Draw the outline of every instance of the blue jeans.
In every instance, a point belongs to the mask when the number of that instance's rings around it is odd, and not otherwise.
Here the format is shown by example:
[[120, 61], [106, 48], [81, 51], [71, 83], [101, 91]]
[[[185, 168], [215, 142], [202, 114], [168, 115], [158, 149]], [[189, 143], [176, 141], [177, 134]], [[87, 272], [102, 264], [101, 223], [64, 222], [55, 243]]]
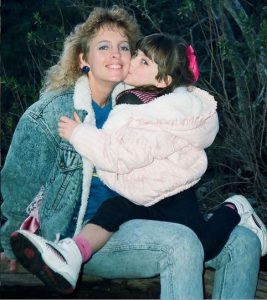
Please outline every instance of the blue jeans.
[[[165, 300], [192, 299], [203, 299], [203, 285], [202, 281], [203, 265], [203, 248], [195, 234], [191, 229], [179, 224], [145, 220], [132, 220], [122, 225], [103, 248], [93, 256], [91, 260], [84, 266], [84, 272], [89, 274], [106, 278], [147, 278], [160, 275], [161, 289], [160, 298]], [[206, 263], [206, 266], [216, 269], [213, 293], [213, 298], [220, 299], [253, 299], [255, 294], [259, 269], [260, 249], [260, 243], [256, 235], [251, 231], [243, 227], [238, 226], [233, 231], [226, 245], [219, 255]]]

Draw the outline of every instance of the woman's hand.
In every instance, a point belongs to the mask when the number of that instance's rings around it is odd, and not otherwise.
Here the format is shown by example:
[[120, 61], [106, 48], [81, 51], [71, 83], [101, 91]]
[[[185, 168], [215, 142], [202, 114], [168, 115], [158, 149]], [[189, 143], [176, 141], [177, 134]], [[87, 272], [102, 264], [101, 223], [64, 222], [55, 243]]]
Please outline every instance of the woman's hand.
[[74, 120], [71, 119], [65, 116], [62, 116], [58, 124], [58, 128], [59, 136], [64, 139], [68, 141], [69, 141], [73, 132], [73, 131], [77, 125], [81, 123], [80, 119], [77, 113], [75, 111], [74, 113]]
[[5, 256], [4, 252], [1, 252], [0, 255], [1, 263], [9, 264], [9, 270], [12, 272], [16, 272], [17, 268], [17, 261], [13, 259], [9, 259]]

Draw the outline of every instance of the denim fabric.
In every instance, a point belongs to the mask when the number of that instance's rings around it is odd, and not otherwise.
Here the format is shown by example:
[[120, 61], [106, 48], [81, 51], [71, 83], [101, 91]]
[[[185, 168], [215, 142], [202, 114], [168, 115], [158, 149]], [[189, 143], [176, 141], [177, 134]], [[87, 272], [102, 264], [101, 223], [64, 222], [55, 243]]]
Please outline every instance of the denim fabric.
[[[166, 300], [191, 299], [203, 299], [202, 273], [203, 269], [203, 249], [195, 234], [188, 227], [178, 224], [144, 220], [133, 220], [123, 224], [100, 251], [93, 255], [92, 259], [84, 265], [84, 273], [107, 278], [147, 278], [160, 275], [161, 287], [161, 293], [160, 298]], [[253, 299], [255, 294], [259, 267], [260, 245], [257, 235], [243, 227], [237, 226], [232, 233], [228, 242], [222, 252], [214, 259], [205, 263], [216, 270], [213, 298], [220, 299]]]
[[[63, 115], [72, 117], [74, 112], [73, 103], [73, 91], [69, 91], [44, 94], [42, 98], [31, 106], [24, 114], [17, 125], [1, 175], [1, 190], [4, 201], [1, 208], [3, 216], [8, 219], [1, 228], [1, 244], [7, 256], [11, 258], [14, 257], [11, 250], [9, 239], [11, 233], [19, 228], [22, 222], [26, 217], [26, 208], [34, 198], [42, 186], [46, 186], [44, 199], [40, 210], [41, 234], [46, 238], [52, 240], [56, 238], [56, 233], [61, 233], [63, 237], [68, 228], [68, 224], [73, 221], [73, 210], [75, 203], [81, 199], [82, 180], [83, 176], [82, 171], [82, 160], [80, 156], [69, 143], [62, 141], [59, 136], [57, 130], [59, 118]], [[81, 118], [84, 119], [86, 111], [77, 111]]]
[[254, 299], [255, 296], [258, 278], [259, 267], [261, 252], [261, 246], [260, 241], [256, 235], [250, 230], [241, 226], [237, 226], [232, 233], [227, 244], [218, 256], [206, 263], [206, 267], [213, 267], [216, 271], [212, 299]]
[[84, 272], [93, 275], [108, 278], [147, 278], [161, 275], [161, 298], [166, 300], [171, 299], [194, 299], [203, 298], [202, 282], [201, 282], [203, 267], [203, 249], [200, 242], [194, 232], [185, 226], [177, 224], [158, 221], [140, 220], [133, 220], [123, 224], [120, 228], [119, 231], [115, 233], [104, 247], [98, 252], [93, 257], [84, 267]]
[[206, 221], [203, 215], [200, 211], [197, 199], [195, 195], [195, 189], [194, 187], [169, 197], [149, 207], [138, 205], [121, 196], [106, 200], [99, 208], [95, 214], [91, 219], [89, 223], [97, 225], [111, 232], [119, 230], [120, 225], [130, 220], [137, 219], [141, 219], [161, 221], [178, 223], [186, 226], [193, 230], [201, 241], [203, 248], [205, 261], [209, 260], [217, 256], [222, 250], [229, 238], [232, 231], [238, 224], [240, 220], [239, 214], [234, 210], [226, 206], [222, 205], [213, 211], [213, 215]]

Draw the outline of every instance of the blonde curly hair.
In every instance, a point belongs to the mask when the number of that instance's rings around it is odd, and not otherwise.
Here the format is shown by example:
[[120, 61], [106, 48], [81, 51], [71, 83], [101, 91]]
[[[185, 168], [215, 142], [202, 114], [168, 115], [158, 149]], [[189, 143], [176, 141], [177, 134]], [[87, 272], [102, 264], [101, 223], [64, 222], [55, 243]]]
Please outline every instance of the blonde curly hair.
[[134, 17], [129, 14], [126, 10], [117, 6], [114, 6], [108, 10], [107, 8], [95, 7], [85, 22], [76, 26], [71, 34], [66, 39], [64, 43], [64, 47], [58, 63], [47, 70], [43, 85], [42, 92], [68, 88], [73, 86], [77, 80], [82, 74], [79, 64], [79, 54], [82, 53], [86, 56], [89, 50], [89, 42], [103, 26], [116, 27], [122, 29], [129, 40], [130, 46], [132, 50], [134, 49], [137, 41], [141, 35], [139, 27]]

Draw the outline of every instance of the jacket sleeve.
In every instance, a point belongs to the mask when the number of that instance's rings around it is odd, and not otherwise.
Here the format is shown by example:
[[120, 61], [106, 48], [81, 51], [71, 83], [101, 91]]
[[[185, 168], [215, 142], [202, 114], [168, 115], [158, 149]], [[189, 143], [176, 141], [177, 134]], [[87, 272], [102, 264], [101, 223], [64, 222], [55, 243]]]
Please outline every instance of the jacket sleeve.
[[40, 128], [37, 122], [31, 113], [26, 112], [21, 118], [15, 131], [6, 159], [1, 175], [1, 188], [3, 200], [2, 208], [2, 214], [5, 222], [1, 229], [1, 245], [7, 257], [12, 258], [14, 257], [12, 253], [9, 240], [11, 233], [19, 228], [26, 215], [26, 209], [47, 179], [49, 173], [54, 163], [53, 154], [54, 156], [53, 143], [47, 137], [47, 132]]
[[80, 124], [75, 129], [70, 140], [77, 152], [84, 157], [85, 157], [99, 169], [110, 172], [114, 172], [118, 174], [123, 174], [128, 173], [136, 169], [144, 167], [152, 163], [154, 159], [161, 159], [167, 157], [172, 153], [188, 145], [188, 142], [182, 139], [178, 138], [167, 132], [162, 132], [154, 128], [147, 128], [143, 130], [131, 128], [126, 126], [114, 133], [107, 133], [103, 130], [97, 129], [86, 124]]

